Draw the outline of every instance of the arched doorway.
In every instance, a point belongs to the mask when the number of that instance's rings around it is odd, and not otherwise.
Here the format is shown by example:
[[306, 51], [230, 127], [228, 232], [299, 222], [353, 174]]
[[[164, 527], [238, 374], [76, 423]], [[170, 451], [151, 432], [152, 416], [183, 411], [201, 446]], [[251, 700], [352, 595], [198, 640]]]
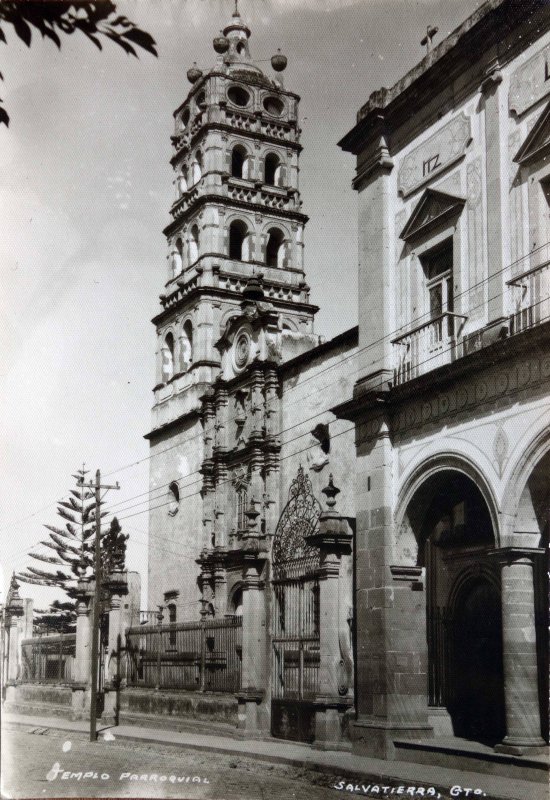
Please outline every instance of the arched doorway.
[[[427, 660], [428, 666], [428, 717], [439, 733], [494, 743], [504, 734], [504, 710], [501, 603], [498, 565], [490, 554], [496, 546], [496, 538], [486, 493], [481, 490], [481, 482], [460, 469], [446, 468], [432, 473], [417, 489], [407, 506], [404, 526], [412, 535], [408, 542], [409, 553], [416, 539], [417, 565], [425, 567]], [[486, 688], [489, 696], [482, 697]]]
[[502, 620], [500, 590], [492, 581], [484, 577], [471, 578], [460, 589], [453, 605], [450, 635], [451, 656], [450, 663], [448, 709], [451, 715], [455, 736], [479, 741], [492, 746], [503, 739], [506, 732], [504, 702], [502, 647]]

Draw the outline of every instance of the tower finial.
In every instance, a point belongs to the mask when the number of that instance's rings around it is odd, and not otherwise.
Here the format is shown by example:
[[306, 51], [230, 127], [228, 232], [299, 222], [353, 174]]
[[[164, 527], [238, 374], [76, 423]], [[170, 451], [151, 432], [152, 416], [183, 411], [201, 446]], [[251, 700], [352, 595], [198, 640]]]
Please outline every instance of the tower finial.
[[238, 2], [238, 0], [235, 0], [235, 6], [234, 11], [232, 16], [235, 17], [239, 17]]

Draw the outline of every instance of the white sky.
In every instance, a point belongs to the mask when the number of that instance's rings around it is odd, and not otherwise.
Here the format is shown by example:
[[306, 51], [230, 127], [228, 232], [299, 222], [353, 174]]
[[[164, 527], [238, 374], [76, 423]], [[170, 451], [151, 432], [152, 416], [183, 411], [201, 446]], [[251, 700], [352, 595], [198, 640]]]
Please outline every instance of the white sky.
[[[159, 59], [144, 53], [137, 61], [106, 40], [102, 53], [77, 33], [63, 42], [61, 51], [35, 36], [30, 51], [12, 34], [0, 49], [1, 93], [11, 117], [10, 130], [0, 127], [0, 267], [2, 275], [0, 413], [3, 429], [0, 451], [0, 555], [6, 589], [11, 572], [33, 563], [25, 553], [47, 534], [41, 524], [56, 522], [55, 503], [71, 487], [71, 475], [84, 461], [93, 472], [98, 466], [122, 487], [108, 498], [119, 517], [137, 514], [120, 523], [130, 536], [128, 567], [140, 570], [145, 582], [147, 562], [147, 504], [136, 506], [148, 489], [148, 443], [141, 437], [149, 430], [154, 374], [154, 329], [149, 320], [157, 312], [166, 272], [166, 246], [161, 230], [168, 222], [172, 191], [171, 155], [172, 111], [184, 100], [189, 88], [185, 73], [194, 60], [207, 69], [216, 59], [210, 42], [231, 16], [233, 0], [138, 0], [117, 3], [118, 10], [152, 34], [158, 45]], [[240, 12], [252, 29], [251, 50], [255, 59], [269, 59], [279, 46], [288, 57], [285, 86], [301, 95], [302, 152], [300, 181], [305, 212], [311, 217], [306, 230], [306, 270], [314, 302], [321, 306], [316, 331], [330, 337], [356, 324], [356, 197], [350, 186], [354, 168], [353, 157], [340, 151], [335, 142], [352, 127], [357, 109], [382, 85], [390, 86], [424, 55], [419, 43], [429, 23], [439, 26], [438, 42], [481, 3], [475, 0], [240, 0]], [[42, 605], [56, 594], [25, 584], [21, 591]], [[139, 465], [120, 471], [119, 467], [140, 461]]]

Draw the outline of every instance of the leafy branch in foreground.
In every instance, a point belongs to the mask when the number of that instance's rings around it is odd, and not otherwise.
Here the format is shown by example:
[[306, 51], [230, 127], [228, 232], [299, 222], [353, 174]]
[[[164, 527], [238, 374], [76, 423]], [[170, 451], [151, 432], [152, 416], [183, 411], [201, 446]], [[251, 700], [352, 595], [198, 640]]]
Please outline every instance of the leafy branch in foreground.
[[[48, 38], [60, 49], [61, 37], [79, 31], [87, 37], [98, 49], [102, 49], [101, 37], [109, 39], [124, 50], [128, 54], [138, 58], [137, 49], [142, 49], [157, 57], [156, 42], [150, 34], [142, 30], [125, 16], [117, 15], [116, 5], [110, 0], [82, 0], [78, 2], [67, 0], [0, 0], [0, 42], [7, 44], [6, 29], [11, 26], [16, 35], [30, 48], [33, 30], [39, 32], [43, 38]], [[9, 116], [0, 99], [0, 124], [9, 125]], [[4, 77], [0, 72], [0, 81]]]

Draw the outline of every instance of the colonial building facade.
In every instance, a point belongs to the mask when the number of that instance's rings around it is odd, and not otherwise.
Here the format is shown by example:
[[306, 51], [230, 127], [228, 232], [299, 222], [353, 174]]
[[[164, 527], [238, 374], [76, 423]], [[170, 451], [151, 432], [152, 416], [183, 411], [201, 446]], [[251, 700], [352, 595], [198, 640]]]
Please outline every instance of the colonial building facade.
[[550, 16], [543, 2], [487, 2], [391, 89], [373, 92], [341, 146], [358, 157], [355, 184], [359, 200], [359, 331], [358, 378], [352, 398], [335, 409], [339, 417], [355, 422], [357, 623], [356, 716], [350, 731], [358, 749], [388, 757], [412, 751], [407, 740], [424, 740], [435, 733], [486, 742], [509, 754], [526, 753], [543, 745], [547, 735], [547, 599], [545, 553], [548, 544], [550, 439], [548, 396], [550, 373], [550, 213]]
[[190, 93], [174, 114], [173, 157], [176, 195], [167, 228], [168, 272], [156, 324], [158, 348], [151, 446], [149, 609], [161, 605], [170, 623], [225, 618], [242, 619], [239, 727], [244, 735], [270, 735], [313, 741], [323, 747], [350, 747], [387, 758], [415, 756], [435, 734], [474, 740], [517, 754], [539, 751], [547, 737], [546, 599], [544, 554], [548, 535], [550, 437], [548, 424], [550, 276], [550, 19], [542, 1], [489, 0], [396, 85], [372, 94], [340, 146], [356, 155], [359, 208], [359, 326], [326, 343], [314, 333], [314, 314], [304, 270], [304, 215], [299, 194], [299, 97], [284, 87], [280, 76], [286, 61], [280, 54], [271, 59], [276, 75], [268, 76], [251, 60], [250, 31], [237, 12], [213, 45], [219, 57], [210, 71], [189, 70]]

